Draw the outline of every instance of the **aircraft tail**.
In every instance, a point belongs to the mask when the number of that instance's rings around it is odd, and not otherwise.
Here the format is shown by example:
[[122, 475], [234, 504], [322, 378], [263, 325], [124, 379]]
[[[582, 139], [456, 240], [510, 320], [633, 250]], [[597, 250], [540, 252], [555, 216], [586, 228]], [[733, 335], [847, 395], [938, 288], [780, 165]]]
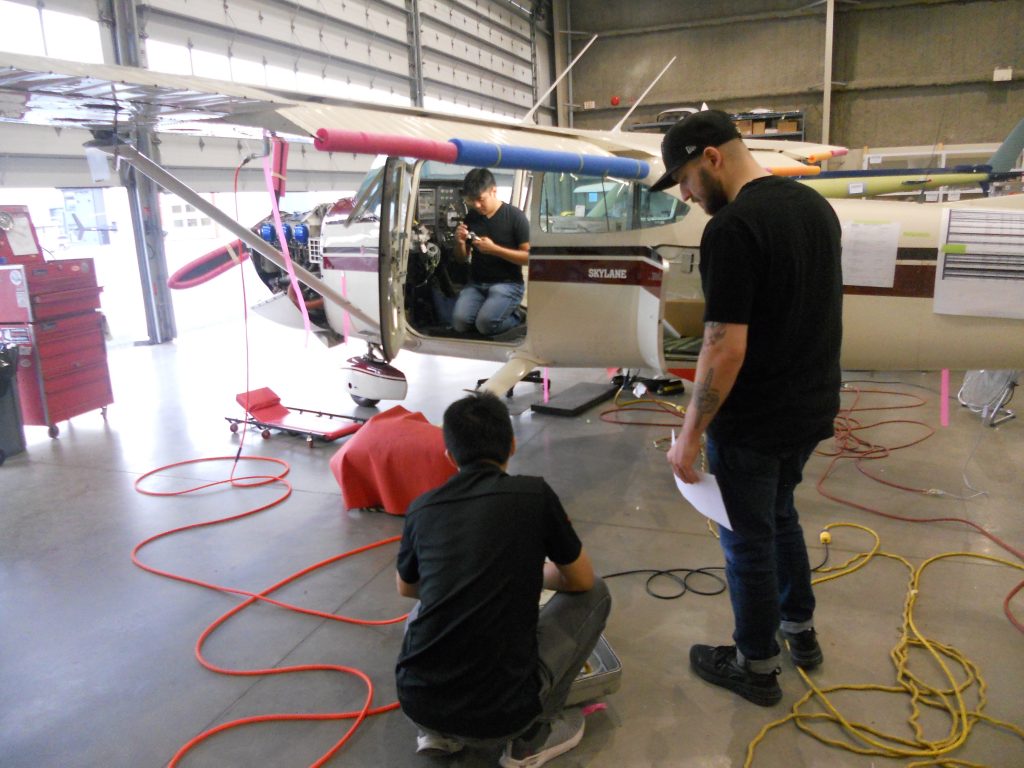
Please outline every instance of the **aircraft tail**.
[[1010, 133], [990, 159], [988, 164], [994, 173], [1005, 173], [1011, 171], [1024, 148], [1024, 119], [1022, 119]]

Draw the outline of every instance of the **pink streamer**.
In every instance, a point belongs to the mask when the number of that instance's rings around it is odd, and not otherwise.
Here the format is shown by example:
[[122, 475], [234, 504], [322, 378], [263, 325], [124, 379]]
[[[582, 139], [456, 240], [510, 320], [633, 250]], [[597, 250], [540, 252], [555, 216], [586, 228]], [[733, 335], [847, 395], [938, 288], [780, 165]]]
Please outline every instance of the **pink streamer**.
[[940, 381], [940, 423], [942, 427], [948, 427], [949, 423], [949, 369], [942, 369]]
[[[345, 342], [347, 343], [351, 337], [351, 324], [349, 311], [345, 310], [343, 313], [343, 333], [345, 337]], [[342, 272], [341, 279], [341, 291], [343, 298], [347, 298], [347, 275]], [[364, 247], [360, 245], [361, 255], [364, 255]]]
[[273, 218], [279, 244], [291, 285], [296, 297], [297, 303], [301, 313], [306, 334], [306, 343], [308, 347], [311, 326], [305, 301], [301, 291], [301, 287], [296, 277], [284, 234], [277, 199], [274, 193], [274, 183], [271, 165], [271, 157], [268, 155], [263, 158], [263, 165], [265, 180], [271, 200]]

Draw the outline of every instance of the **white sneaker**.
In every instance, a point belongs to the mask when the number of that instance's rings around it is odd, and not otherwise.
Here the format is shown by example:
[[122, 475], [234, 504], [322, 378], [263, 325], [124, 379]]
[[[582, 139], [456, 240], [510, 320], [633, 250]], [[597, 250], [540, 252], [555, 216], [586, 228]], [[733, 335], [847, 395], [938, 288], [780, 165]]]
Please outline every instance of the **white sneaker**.
[[416, 753], [431, 756], [439, 756], [455, 754], [463, 749], [464, 745], [462, 741], [429, 731], [419, 730], [417, 736], [417, 746]]
[[562, 712], [555, 720], [551, 721], [549, 734], [540, 744], [533, 740], [516, 739], [508, 742], [498, 763], [504, 768], [538, 768], [554, 758], [574, 748], [580, 741], [583, 735], [585, 725], [583, 713], [578, 709], [569, 709]]

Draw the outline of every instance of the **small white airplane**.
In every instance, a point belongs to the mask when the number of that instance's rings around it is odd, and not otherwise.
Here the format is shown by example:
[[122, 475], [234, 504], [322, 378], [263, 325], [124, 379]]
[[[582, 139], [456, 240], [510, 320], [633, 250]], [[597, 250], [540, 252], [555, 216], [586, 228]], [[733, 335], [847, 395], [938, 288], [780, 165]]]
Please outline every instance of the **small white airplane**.
[[1017, 162], [1024, 148], [1024, 120], [1022, 118], [985, 164], [977, 165], [959, 165], [951, 167], [826, 171], [798, 179], [828, 198], [876, 196], [897, 193], [910, 193], [947, 187], [971, 186], [980, 188], [985, 195], [989, 195], [994, 183], [1021, 180], [1022, 172]]
[[[0, 54], [0, 114], [7, 119], [111, 129], [110, 113], [117, 111], [122, 125], [138, 114], [154, 124], [200, 119], [209, 130], [223, 122], [259, 126], [330, 151], [359, 152], [381, 156], [352, 203], [327, 206], [291, 218], [290, 232], [264, 236], [235, 222], [117, 136], [105, 135], [94, 142], [229, 228], [255, 257], [252, 262], [282, 308], [299, 317], [288, 268], [305, 287], [301, 292], [313, 304], [310, 319], [328, 331], [366, 340], [370, 351], [347, 366], [349, 393], [362, 405], [405, 397], [405, 376], [390, 363], [402, 349], [503, 363], [482, 388], [501, 394], [540, 366], [617, 367], [662, 373], [693, 369], [701, 338], [703, 302], [697, 266], [705, 213], [682, 202], [676, 190], [652, 194], [647, 185], [661, 174], [660, 135], [576, 130], [433, 115], [414, 109], [366, 106], [326, 99], [314, 103], [235, 85], [122, 68]], [[1024, 369], [1024, 195], [963, 202], [925, 205], [892, 201], [832, 200], [844, 228], [844, 339], [842, 362], [846, 369]], [[451, 238], [462, 212], [461, 180], [468, 167], [485, 165], [511, 174], [509, 202], [525, 210], [531, 223], [526, 325], [494, 338], [455, 334], [444, 328], [444, 304], [458, 286], [459, 275], [450, 265]], [[807, 174], [812, 163], [845, 151], [841, 147], [752, 139], [748, 143], [765, 168], [789, 175]], [[222, 270], [235, 248], [195, 265], [190, 281]], [[275, 243], [284, 237], [291, 265]]]

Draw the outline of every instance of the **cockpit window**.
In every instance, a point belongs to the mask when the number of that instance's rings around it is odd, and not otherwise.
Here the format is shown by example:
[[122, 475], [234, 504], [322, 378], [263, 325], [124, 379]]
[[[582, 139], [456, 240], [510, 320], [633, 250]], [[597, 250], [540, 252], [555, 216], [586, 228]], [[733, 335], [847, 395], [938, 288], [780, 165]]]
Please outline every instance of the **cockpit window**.
[[374, 220], [379, 220], [379, 211], [381, 203], [383, 183], [384, 167], [382, 163], [379, 168], [374, 166], [367, 174], [355, 195], [354, 208], [348, 217], [349, 221]]
[[647, 228], [660, 226], [680, 220], [689, 212], [689, 205], [681, 200], [664, 192], [652, 192], [648, 187], [641, 185], [636, 185], [639, 193], [639, 211], [640, 227]]
[[543, 231], [554, 233], [599, 233], [623, 231], [664, 225], [682, 218], [690, 210], [684, 202], [662, 192], [651, 193], [649, 188], [637, 183], [611, 177], [590, 177], [567, 173], [546, 173], [540, 188], [540, 225]]

